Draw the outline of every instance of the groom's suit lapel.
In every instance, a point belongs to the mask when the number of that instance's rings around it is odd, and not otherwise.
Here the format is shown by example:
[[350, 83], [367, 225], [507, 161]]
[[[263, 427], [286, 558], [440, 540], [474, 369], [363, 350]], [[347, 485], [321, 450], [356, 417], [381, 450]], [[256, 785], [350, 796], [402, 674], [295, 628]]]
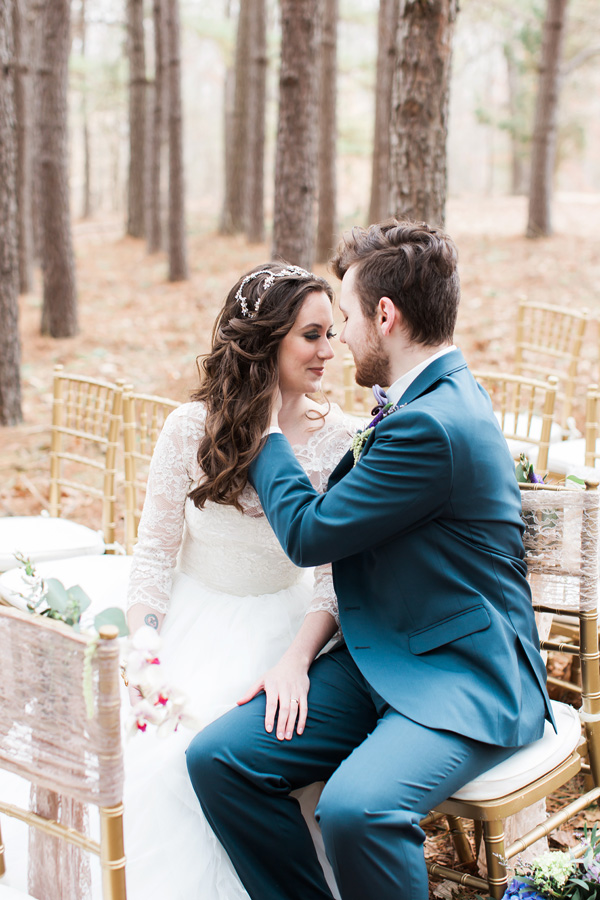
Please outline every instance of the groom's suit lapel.
[[[461, 369], [466, 368], [467, 364], [460, 350], [453, 350], [433, 362], [411, 383], [402, 396], [396, 410], [389, 415], [394, 416], [413, 401], [428, 392], [442, 378], [448, 376]], [[375, 438], [377, 425], [366, 441], [361, 457], [367, 453]], [[343, 457], [342, 462], [347, 458]], [[333, 471], [337, 473], [337, 469]]]
[[[403, 395], [397, 409], [391, 415], [395, 415], [414, 400], [426, 393], [442, 378], [448, 376], [461, 369], [466, 368], [467, 364], [460, 350], [453, 350], [431, 363], [409, 386]], [[331, 474], [328, 483], [328, 489], [334, 486], [354, 467], [354, 457], [351, 449], [342, 458]], [[375, 437], [377, 425], [365, 443], [361, 458], [368, 451]]]

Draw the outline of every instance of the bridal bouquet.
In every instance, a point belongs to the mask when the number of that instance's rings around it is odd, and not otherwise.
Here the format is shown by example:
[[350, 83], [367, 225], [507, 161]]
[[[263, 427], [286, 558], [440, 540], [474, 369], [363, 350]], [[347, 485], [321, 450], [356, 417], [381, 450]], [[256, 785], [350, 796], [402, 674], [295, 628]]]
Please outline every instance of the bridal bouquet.
[[600, 839], [596, 835], [596, 824], [588, 838], [586, 827], [583, 845], [585, 849], [583, 856], [576, 858], [572, 853], [564, 851], [550, 851], [542, 855], [523, 871], [517, 870], [504, 895], [502, 900], [571, 900], [600, 900]]

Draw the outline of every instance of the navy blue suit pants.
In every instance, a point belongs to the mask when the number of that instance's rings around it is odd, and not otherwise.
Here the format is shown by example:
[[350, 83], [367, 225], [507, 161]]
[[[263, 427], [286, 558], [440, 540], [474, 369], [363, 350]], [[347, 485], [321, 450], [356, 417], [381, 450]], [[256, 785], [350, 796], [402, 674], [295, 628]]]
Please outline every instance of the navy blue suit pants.
[[506, 758], [513, 750], [481, 743], [453, 732], [432, 730], [411, 720], [388, 706], [365, 680], [344, 646], [317, 659], [310, 671], [309, 712], [305, 732], [283, 742], [264, 729], [265, 699], [262, 694], [212, 723], [194, 738], [187, 752], [188, 771], [206, 817], [225, 848], [252, 900], [323, 900], [332, 896], [325, 880], [306, 824], [292, 791], [317, 781], [327, 781], [317, 811], [326, 849], [343, 900], [428, 900], [428, 882], [423, 853], [424, 834], [418, 823], [425, 814], [478, 774]]

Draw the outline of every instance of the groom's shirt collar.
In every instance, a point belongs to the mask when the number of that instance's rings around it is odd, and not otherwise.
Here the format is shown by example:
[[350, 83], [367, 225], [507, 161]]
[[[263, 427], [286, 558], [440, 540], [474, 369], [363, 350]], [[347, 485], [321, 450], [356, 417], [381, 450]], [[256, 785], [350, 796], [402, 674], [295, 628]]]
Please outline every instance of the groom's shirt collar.
[[389, 399], [393, 404], [398, 404], [408, 388], [417, 377], [434, 361], [440, 358], [450, 352], [457, 349], [454, 344], [439, 351], [417, 365], [399, 378], [388, 388], [386, 392]]

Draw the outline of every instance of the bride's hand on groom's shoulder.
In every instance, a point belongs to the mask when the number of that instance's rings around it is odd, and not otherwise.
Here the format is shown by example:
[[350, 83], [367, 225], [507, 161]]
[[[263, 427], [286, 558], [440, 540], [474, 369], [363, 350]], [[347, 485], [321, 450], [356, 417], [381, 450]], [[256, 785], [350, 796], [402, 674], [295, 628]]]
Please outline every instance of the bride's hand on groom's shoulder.
[[277, 665], [268, 671], [252, 685], [246, 694], [238, 702], [238, 706], [247, 703], [262, 691], [266, 694], [265, 730], [271, 733], [276, 724], [276, 735], [279, 740], [291, 740], [295, 729], [299, 735], [304, 731], [308, 708], [307, 698], [310, 684], [305, 664], [289, 659], [284, 656]]

